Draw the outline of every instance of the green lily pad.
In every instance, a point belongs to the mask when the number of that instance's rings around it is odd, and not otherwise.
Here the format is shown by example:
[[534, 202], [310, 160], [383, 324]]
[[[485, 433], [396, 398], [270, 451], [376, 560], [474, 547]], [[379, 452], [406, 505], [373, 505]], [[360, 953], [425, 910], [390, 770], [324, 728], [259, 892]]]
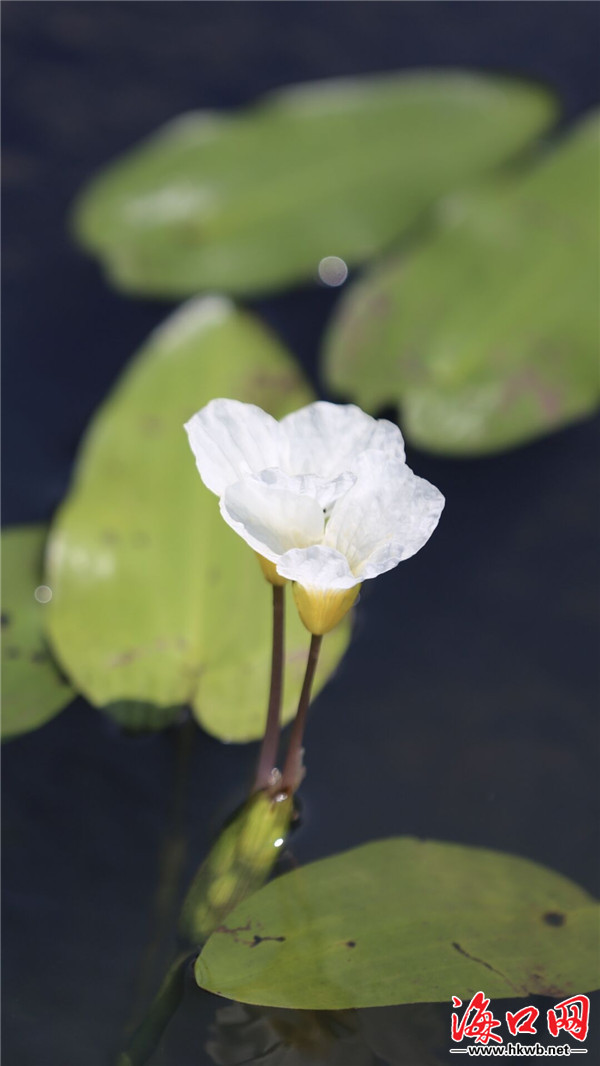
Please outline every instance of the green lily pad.
[[[51, 591], [42, 588], [42, 562], [47, 530], [46, 525], [28, 525], [9, 528], [2, 531], [3, 582], [2, 593], [2, 738], [6, 739], [37, 728], [60, 712], [76, 696], [73, 690], [56, 668], [43, 634], [43, 616], [48, 610], [48, 602], [42, 602]], [[40, 600], [33, 595], [38, 587]]]
[[120, 288], [142, 294], [179, 298], [205, 288], [250, 294], [317, 277], [319, 260], [334, 255], [352, 265], [372, 257], [415, 221], [441, 195], [458, 188], [517, 152], [549, 125], [556, 111], [552, 96], [539, 88], [510, 80], [457, 72], [422, 72], [300, 85], [273, 93], [237, 114], [193, 113], [177, 119], [93, 180], [76, 205], [74, 224], [79, 241], [101, 260], [111, 280]]
[[[271, 592], [250, 549], [221, 519], [217, 499], [201, 484], [182, 424], [212, 397], [226, 396], [258, 404], [278, 417], [314, 399], [286, 350], [253, 316], [238, 311], [223, 297], [192, 301], [173, 315], [146, 343], [93, 420], [82, 446], [72, 488], [53, 525], [49, 541], [48, 574], [54, 593], [48, 618], [49, 632], [60, 660], [82, 693], [96, 706], [117, 705], [121, 720], [129, 702], [134, 708], [137, 727], [157, 728], [164, 720], [142, 704], [169, 709], [190, 702], [202, 726], [220, 739], [241, 742], [260, 737], [264, 729], [269, 679], [271, 635]], [[310, 639], [299, 620], [292, 600], [288, 595], [285, 720], [293, 715]], [[342, 626], [325, 642], [320, 685], [330, 676], [348, 642], [349, 626]]]
[[563, 876], [527, 860], [489, 850], [405, 837], [371, 843], [310, 865], [274, 880], [228, 915], [227, 922], [211, 935], [196, 963], [196, 980], [202, 988], [246, 1003], [303, 1009], [340, 1009], [449, 1000], [454, 995], [463, 998], [482, 988], [491, 998], [546, 994], [558, 997], [588, 991], [599, 987], [599, 905], [587, 892]]
[[406, 434], [417, 446], [452, 455], [475, 455], [515, 446], [588, 415], [598, 404], [599, 385], [597, 366], [598, 318], [598, 118], [589, 118], [531, 169], [480, 190], [455, 196], [443, 205], [439, 228], [423, 243], [379, 269], [349, 289], [334, 318], [325, 341], [325, 377], [331, 388], [354, 398], [369, 410], [389, 401], [400, 401]]

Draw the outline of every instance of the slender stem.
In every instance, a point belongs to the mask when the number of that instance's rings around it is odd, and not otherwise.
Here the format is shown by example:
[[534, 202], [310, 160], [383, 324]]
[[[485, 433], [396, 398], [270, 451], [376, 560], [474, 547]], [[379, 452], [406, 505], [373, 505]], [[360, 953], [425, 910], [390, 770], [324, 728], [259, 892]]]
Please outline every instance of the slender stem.
[[279, 742], [281, 705], [283, 684], [284, 658], [284, 586], [273, 585], [273, 633], [270, 690], [265, 732], [260, 751], [254, 787], [255, 792], [268, 787], [271, 773], [275, 766]]
[[169, 739], [173, 745], [172, 788], [164, 835], [161, 845], [158, 863], [158, 882], [154, 899], [151, 921], [151, 936], [140, 964], [139, 975], [129, 1022], [127, 1028], [130, 1032], [136, 1024], [152, 992], [161, 962], [161, 955], [166, 949], [166, 941], [175, 921], [177, 903], [186, 856], [185, 808], [190, 775], [192, 751], [197, 729], [192, 719], [170, 731]]
[[193, 957], [189, 952], [182, 952], [174, 961], [168, 971], [159, 990], [143, 1019], [128, 1039], [126, 1047], [117, 1060], [116, 1066], [144, 1066], [156, 1050], [164, 1032], [183, 999], [187, 967]]
[[281, 786], [284, 791], [295, 791], [302, 778], [302, 760], [303, 750], [302, 745], [307, 713], [310, 701], [311, 691], [319, 656], [322, 640], [322, 635], [312, 635], [305, 674], [297, 712], [293, 725], [286, 759], [283, 771]]

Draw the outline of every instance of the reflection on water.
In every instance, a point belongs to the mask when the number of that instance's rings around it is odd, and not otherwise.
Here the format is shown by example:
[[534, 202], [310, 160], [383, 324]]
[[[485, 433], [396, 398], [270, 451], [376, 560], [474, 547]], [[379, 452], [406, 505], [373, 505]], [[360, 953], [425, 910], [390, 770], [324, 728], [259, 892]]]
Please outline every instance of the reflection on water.
[[[380, 1062], [395, 1066], [435, 1066], [442, 1061], [436, 1054], [436, 1045], [442, 1045], [444, 1034], [443, 1018], [438, 1005], [416, 1005], [351, 1011], [319, 1012], [266, 1009], [235, 1003], [218, 1010], [206, 1049], [215, 1066], [244, 1066], [251, 1063], [265, 1063], [274, 1066], [374, 1066]], [[446, 1007], [442, 1004], [441, 1011], [447, 1013]]]
[[219, 1066], [239, 1066], [243, 1063], [267, 1062], [272, 1066], [302, 1066], [306, 1063], [328, 1062], [335, 1066], [372, 1066], [375, 1060], [372, 1053], [360, 1037], [356, 1018], [349, 1012], [301, 1012], [278, 1009], [263, 1010], [236, 1002], [218, 1010], [206, 1049], [212, 1061]]
[[441, 1066], [448, 1046], [449, 1005], [445, 1004], [426, 1004], [344, 1011], [301, 1011], [259, 1007], [231, 1002], [217, 1008], [211, 1021], [206, 1013], [207, 997], [195, 986], [191, 973], [179, 1019], [157, 1057], [157, 1066], [247, 1066], [262, 1064], [266, 1066]]

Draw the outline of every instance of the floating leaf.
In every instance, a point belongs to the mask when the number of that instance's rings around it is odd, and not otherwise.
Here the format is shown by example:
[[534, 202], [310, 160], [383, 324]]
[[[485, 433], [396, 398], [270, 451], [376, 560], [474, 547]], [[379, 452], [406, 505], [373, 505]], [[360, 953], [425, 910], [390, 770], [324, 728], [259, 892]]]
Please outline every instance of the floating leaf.
[[448, 1000], [454, 995], [467, 998], [480, 987], [492, 998], [546, 994], [558, 997], [598, 988], [599, 906], [589, 894], [566, 878], [532, 862], [490, 850], [409, 838], [397, 838], [372, 843], [312, 864], [276, 879], [232, 912], [224, 925], [210, 937], [196, 964], [197, 984], [215, 993], [248, 1003], [303, 1009], [338, 1009]]
[[317, 276], [319, 260], [333, 254], [355, 265], [386, 247], [440, 196], [500, 163], [538, 135], [552, 120], [555, 108], [549, 93], [516, 81], [456, 72], [413, 72], [397, 75], [309, 84], [272, 93], [253, 107], [232, 116], [200, 111], [175, 120], [93, 181], [76, 208], [75, 229], [83, 245], [99, 256], [115, 285], [137, 293], [177, 297], [206, 288], [253, 294]]
[[[95, 418], [83, 444], [72, 489], [53, 526], [49, 546], [49, 579], [54, 591], [48, 627], [58, 655], [79, 688], [96, 706], [137, 701], [137, 725], [156, 726], [155, 715], [144, 715], [143, 702], [167, 708], [191, 702], [202, 726], [221, 739], [241, 742], [261, 736], [265, 725], [271, 638], [271, 594], [252, 552], [221, 519], [217, 499], [201, 484], [183, 427], [184, 421], [211, 398], [223, 395], [255, 403], [279, 417], [313, 398], [294, 363], [276, 339], [250, 315], [237, 312], [227, 300], [214, 297], [188, 303], [151, 337]], [[309, 640], [288, 595], [285, 718], [290, 719], [298, 696]], [[322, 686], [347, 646], [349, 627], [334, 632], [324, 645], [325, 658], [319, 681]]]
[[58, 671], [53, 661], [42, 632], [42, 618], [49, 604], [35, 600], [34, 591], [42, 585], [42, 568], [43, 548], [47, 533], [46, 525], [14, 526], [2, 531], [3, 580], [2, 599], [2, 738], [8, 738], [35, 729], [58, 714], [74, 697], [75, 693]]
[[415, 250], [376, 271], [348, 291], [329, 330], [325, 348], [325, 369], [328, 385], [371, 409], [394, 400], [401, 401], [405, 433], [415, 444], [438, 452], [461, 455], [491, 452], [517, 445], [589, 414], [598, 403], [597, 343], [598, 339], [598, 124], [595, 118], [589, 119], [534, 168], [500, 184], [449, 199], [440, 218], [441, 228]]

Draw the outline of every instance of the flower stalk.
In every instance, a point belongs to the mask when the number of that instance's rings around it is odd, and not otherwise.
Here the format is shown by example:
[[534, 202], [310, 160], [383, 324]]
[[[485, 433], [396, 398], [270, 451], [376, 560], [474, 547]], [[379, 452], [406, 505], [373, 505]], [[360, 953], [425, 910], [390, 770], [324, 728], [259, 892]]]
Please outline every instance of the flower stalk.
[[307, 714], [323, 636], [312, 634], [306, 669], [296, 716], [292, 728], [288, 750], [282, 776], [281, 791], [290, 794], [296, 791], [304, 777], [303, 756], [303, 740]]
[[285, 617], [284, 586], [272, 584], [273, 604], [273, 631], [270, 690], [265, 732], [260, 751], [253, 792], [268, 788], [272, 783], [272, 776], [276, 762], [279, 743], [281, 706], [283, 686]]
[[[277, 588], [289, 580], [302, 623], [312, 635], [305, 679], [282, 776], [274, 767], [279, 736], [283, 649], [276, 631], [283, 618], [274, 623], [272, 674], [267, 724], [254, 790], [268, 789], [276, 801], [296, 790], [303, 776], [302, 743], [306, 716], [322, 637], [337, 625], [356, 602], [362, 583], [390, 571], [424, 547], [437, 526], [445, 501], [439, 490], [407, 467], [403, 438], [398, 426], [384, 419], [376, 420], [356, 406], [317, 401], [286, 415], [279, 421], [255, 405], [224, 398], [214, 398], [184, 424], [201, 479], [218, 498], [222, 518], [257, 554], [264, 576]], [[282, 590], [274, 587], [273, 596], [282, 597]]]

